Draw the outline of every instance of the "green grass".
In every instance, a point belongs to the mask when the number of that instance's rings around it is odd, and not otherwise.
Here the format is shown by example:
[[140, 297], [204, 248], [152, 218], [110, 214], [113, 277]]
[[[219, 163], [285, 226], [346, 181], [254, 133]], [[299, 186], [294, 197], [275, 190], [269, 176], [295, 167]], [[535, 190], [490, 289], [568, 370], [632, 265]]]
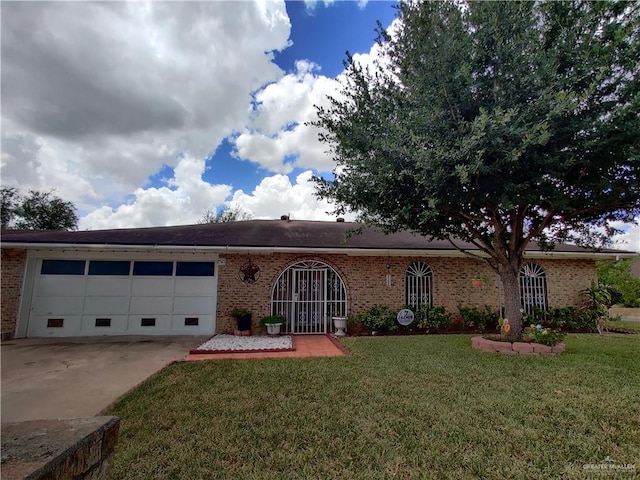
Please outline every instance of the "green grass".
[[471, 350], [469, 335], [436, 336], [345, 338], [342, 343], [353, 353], [350, 357], [200, 362], [173, 364], [117, 403], [109, 413], [122, 418], [120, 437], [111, 477], [116, 479], [384, 479], [388, 478], [463, 479], [523, 478], [534, 479], [594, 477], [583, 471], [583, 464], [601, 463], [608, 454], [618, 463], [635, 464], [640, 471], [640, 335], [568, 335], [566, 353], [556, 357], [525, 357], [492, 354]]
[[619, 320], [608, 320], [604, 322], [607, 329], [619, 331], [623, 332], [636, 333], [640, 333], [640, 322]]

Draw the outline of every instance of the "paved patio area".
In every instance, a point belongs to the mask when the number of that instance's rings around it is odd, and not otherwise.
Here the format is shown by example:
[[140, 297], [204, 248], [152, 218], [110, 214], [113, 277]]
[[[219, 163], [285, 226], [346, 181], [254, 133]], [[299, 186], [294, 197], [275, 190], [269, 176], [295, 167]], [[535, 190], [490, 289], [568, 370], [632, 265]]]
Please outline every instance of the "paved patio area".
[[293, 337], [296, 350], [292, 351], [276, 352], [248, 352], [226, 353], [189, 354], [185, 357], [185, 361], [217, 360], [224, 359], [243, 359], [266, 358], [292, 358], [315, 357], [334, 357], [347, 355], [348, 353], [338, 342], [338, 341], [327, 335], [296, 335]]

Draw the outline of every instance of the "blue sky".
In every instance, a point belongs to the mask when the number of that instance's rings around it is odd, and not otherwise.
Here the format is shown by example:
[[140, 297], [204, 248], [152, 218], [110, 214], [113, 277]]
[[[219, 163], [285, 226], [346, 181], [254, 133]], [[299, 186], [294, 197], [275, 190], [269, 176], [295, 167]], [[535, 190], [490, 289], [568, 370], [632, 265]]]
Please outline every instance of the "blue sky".
[[318, 130], [304, 125], [315, 118], [314, 104], [321, 104], [340, 87], [337, 81], [347, 49], [369, 62], [377, 20], [388, 26], [396, 15], [391, 2], [286, 2], [257, 0], [253, 1], [171, 2], [4, 2], [2, 12], [2, 185], [27, 189], [52, 190], [78, 207], [80, 229], [154, 226], [195, 223], [206, 211], [228, 206], [240, 207], [256, 218], [277, 218], [285, 211], [295, 218], [328, 219], [329, 204], [316, 200], [310, 178], [313, 173], [327, 174], [334, 166], [317, 139]]
[[[291, 23], [290, 46], [275, 54], [275, 63], [284, 71], [291, 74], [295, 69], [295, 63], [300, 60], [308, 60], [318, 65], [320, 74], [332, 78], [338, 76], [344, 69], [343, 63], [348, 50], [351, 54], [369, 52], [376, 37], [375, 29], [379, 20], [385, 26], [390, 25], [395, 16], [394, 2], [386, 1], [377, 1], [369, 2], [362, 8], [357, 1], [339, 1], [326, 5], [321, 1], [312, 6], [301, 1], [286, 2], [286, 10]], [[210, 168], [203, 177], [210, 182], [228, 182], [245, 191], [250, 191], [269, 172], [248, 161], [241, 161], [233, 156], [233, 143], [225, 139], [218, 147], [209, 164]], [[292, 182], [304, 170], [296, 167], [288, 176]], [[167, 176], [166, 168], [162, 175]]]
[[[331, 205], [315, 198], [311, 175], [329, 175], [335, 165], [318, 139], [319, 130], [307, 124], [316, 118], [314, 105], [327, 105], [327, 95], [337, 95], [347, 49], [361, 65], [371, 63], [378, 53], [374, 40], [377, 19], [387, 28], [395, 18], [394, 2], [382, 1], [245, 1], [163, 2], [2, 2], [1, 36], [2, 151], [0, 177], [3, 186], [49, 191], [77, 205], [80, 229], [159, 226], [196, 223], [207, 211], [229, 206], [246, 211], [254, 218], [276, 218], [285, 213], [296, 219], [333, 220]], [[640, 251], [640, 225], [629, 227], [624, 237], [632, 247]]]

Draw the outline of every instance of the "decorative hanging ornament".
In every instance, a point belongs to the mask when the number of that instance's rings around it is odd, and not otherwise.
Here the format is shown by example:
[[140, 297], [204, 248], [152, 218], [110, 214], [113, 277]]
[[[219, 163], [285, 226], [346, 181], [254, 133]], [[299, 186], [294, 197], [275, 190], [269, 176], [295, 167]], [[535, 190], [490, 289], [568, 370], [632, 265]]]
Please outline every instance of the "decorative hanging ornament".
[[259, 279], [260, 275], [260, 268], [256, 264], [251, 261], [250, 257], [247, 257], [247, 261], [240, 267], [240, 278], [244, 283], [249, 284], [255, 283]]

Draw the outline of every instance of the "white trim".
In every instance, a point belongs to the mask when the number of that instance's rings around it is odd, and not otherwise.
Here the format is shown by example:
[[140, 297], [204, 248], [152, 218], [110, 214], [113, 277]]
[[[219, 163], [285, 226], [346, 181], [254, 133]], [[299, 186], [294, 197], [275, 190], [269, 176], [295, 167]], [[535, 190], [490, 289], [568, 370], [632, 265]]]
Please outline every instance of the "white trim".
[[213, 251], [201, 251], [197, 252], [181, 251], [133, 251], [123, 250], [119, 251], [103, 250], [61, 249], [49, 249], [28, 250], [26, 258], [41, 258], [54, 259], [56, 258], [93, 260], [108, 259], [137, 260], [144, 259], [184, 261], [185, 260], [200, 260], [207, 259], [216, 263], [219, 258], [218, 253]]
[[[98, 245], [62, 244], [50, 243], [44, 244], [7, 242], [0, 244], [1, 248], [25, 249], [31, 251], [40, 251], [50, 253], [55, 251], [74, 252], [100, 252], [107, 253], [128, 252], [170, 253], [198, 254], [253, 254], [270, 255], [280, 253], [315, 254], [335, 254], [353, 256], [432, 257], [448, 257], [459, 258], [470, 257], [465, 253], [457, 250], [429, 249], [390, 249], [368, 248], [340, 248], [330, 247], [324, 248], [302, 247], [253, 247], [231, 246], [176, 246], [154, 245], [116, 245], [102, 244]], [[621, 251], [611, 252], [595, 252], [527, 251], [523, 254], [525, 259], [546, 258], [591, 259], [606, 259], [633, 258], [639, 253]], [[472, 250], [470, 253], [483, 258], [490, 258], [486, 253]]]

